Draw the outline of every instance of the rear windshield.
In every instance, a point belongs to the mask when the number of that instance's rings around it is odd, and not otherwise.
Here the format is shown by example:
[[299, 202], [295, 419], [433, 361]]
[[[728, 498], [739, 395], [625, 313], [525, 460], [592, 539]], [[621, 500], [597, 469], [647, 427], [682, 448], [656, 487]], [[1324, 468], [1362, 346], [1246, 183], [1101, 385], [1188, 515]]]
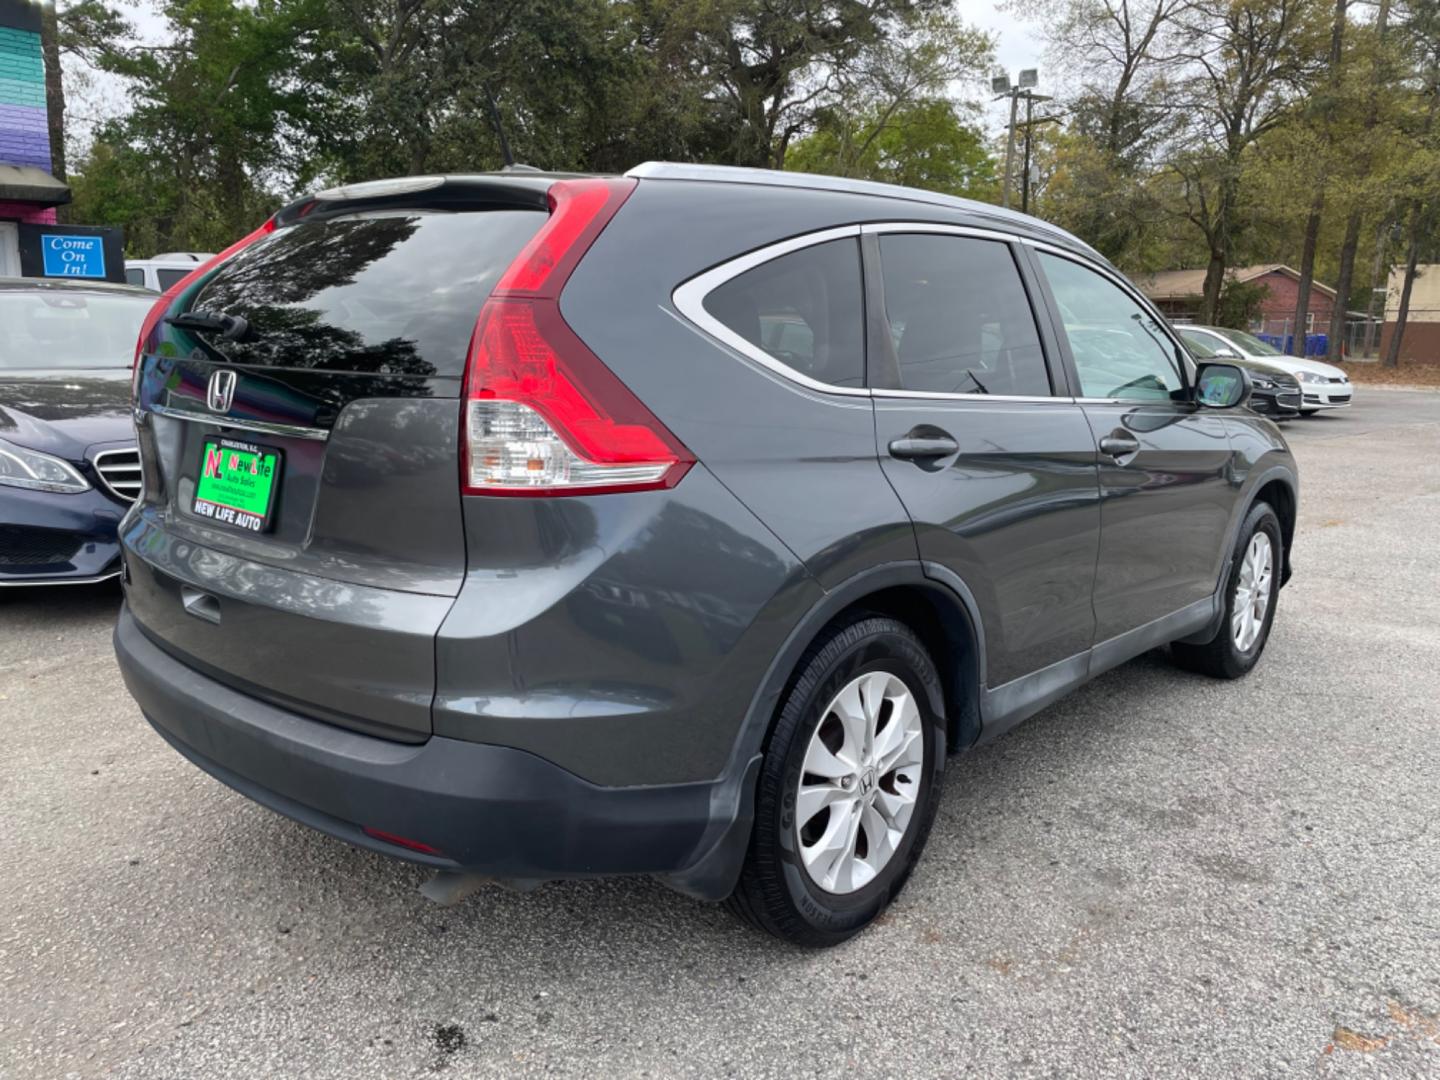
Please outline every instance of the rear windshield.
[[463, 373], [467, 348], [481, 306], [501, 274], [547, 218], [542, 211], [498, 210], [462, 213], [403, 211], [355, 215], [287, 227], [243, 250], [215, 273], [197, 294], [189, 310], [245, 318], [250, 330], [240, 342], [205, 333], [204, 342], [237, 364], [420, 376], [458, 376]]

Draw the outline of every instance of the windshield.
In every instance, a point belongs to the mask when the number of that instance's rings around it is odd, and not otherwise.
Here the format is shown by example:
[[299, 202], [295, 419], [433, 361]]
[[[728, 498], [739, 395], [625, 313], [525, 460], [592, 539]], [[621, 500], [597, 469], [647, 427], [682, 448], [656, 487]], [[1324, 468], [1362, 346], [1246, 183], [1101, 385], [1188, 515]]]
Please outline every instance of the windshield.
[[1193, 355], [1199, 359], [1213, 359], [1218, 355], [1213, 345], [1200, 334], [1188, 332], [1181, 327], [1178, 332]]
[[138, 334], [154, 299], [144, 297], [46, 290], [0, 292], [0, 371], [54, 368], [71, 369], [132, 367]]
[[1245, 332], [1231, 329], [1223, 329], [1221, 333], [1248, 353], [1262, 356], [1283, 355], [1278, 349], [1256, 337]]

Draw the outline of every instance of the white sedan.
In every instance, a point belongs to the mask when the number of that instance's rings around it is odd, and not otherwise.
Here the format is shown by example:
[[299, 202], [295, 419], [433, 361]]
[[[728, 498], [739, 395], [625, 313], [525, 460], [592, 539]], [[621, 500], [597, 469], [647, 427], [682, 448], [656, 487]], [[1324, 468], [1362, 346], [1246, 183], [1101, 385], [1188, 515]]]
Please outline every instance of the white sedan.
[[1312, 414], [1320, 410], [1348, 407], [1352, 403], [1353, 387], [1343, 369], [1320, 361], [1287, 355], [1251, 334], [1229, 328], [1186, 325], [1177, 328], [1181, 336], [1211, 349], [1217, 357], [1228, 357], [1255, 361], [1285, 371], [1297, 379], [1301, 385], [1302, 396], [1301, 413]]

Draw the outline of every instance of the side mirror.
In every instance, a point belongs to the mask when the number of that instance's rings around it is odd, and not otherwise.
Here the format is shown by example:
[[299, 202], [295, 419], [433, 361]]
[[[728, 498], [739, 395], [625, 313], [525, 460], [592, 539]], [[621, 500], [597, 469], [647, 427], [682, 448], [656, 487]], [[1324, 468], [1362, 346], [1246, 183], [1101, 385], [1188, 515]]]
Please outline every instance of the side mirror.
[[1239, 366], [1225, 363], [1206, 363], [1199, 366], [1195, 389], [1195, 400], [1199, 405], [1210, 408], [1232, 408], [1243, 404], [1249, 399], [1252, 387], [1248, 372]]

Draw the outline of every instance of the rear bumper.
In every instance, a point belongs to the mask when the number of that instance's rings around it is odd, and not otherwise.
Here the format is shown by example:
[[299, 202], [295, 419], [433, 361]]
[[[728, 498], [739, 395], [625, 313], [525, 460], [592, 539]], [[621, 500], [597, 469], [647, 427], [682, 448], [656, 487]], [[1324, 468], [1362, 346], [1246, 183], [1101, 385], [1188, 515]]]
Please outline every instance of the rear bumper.
[[[436, 736], [419, 745], [394, 742], [350, 731], [277, 708], [210, 679], [168, 655], [145, 636], [128, 609], [123, 609], [113, 637], [118, 661], [128, 689], [153, 727], [185, 757], [232, 788], [275, 811], [356, 845], [439, 869], [462, 869], [505, 878], [546, 879], [621, 874], [654, 874], [689, 894], [715, 900], [730, 892], [748, 838], [756, 758], [741, 778], [729, 781], [620, 788], [596, 786], [527, 751]], [[441, 854], [411, 850], [367, 835], [365, 827], [425, 843]]]

